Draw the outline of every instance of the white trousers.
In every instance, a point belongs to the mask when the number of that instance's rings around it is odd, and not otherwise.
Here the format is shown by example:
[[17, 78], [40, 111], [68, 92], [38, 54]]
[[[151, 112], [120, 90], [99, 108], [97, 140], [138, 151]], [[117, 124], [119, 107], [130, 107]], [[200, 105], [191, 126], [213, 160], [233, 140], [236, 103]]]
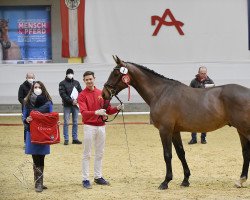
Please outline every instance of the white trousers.
[[101, 178], [102, 176], [102, 161], [104, 150], [106, 134], [105, 131], [105, 126], [98, 126], [84, 125], [83, 130], [84, 128], [84, 146], [82, 164], [82, 172], [83, 180], [89, 180], [89, 166], [91, 154], [92, 146], [92, 144], [94, 144], [95, 150], [94, 172], [94, 178]]

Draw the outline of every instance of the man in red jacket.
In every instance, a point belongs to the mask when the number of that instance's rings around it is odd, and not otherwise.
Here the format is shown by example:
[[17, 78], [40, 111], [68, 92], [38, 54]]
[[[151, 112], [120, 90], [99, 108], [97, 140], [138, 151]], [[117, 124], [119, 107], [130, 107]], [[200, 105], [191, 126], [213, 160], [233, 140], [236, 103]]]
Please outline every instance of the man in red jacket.
[[102, 177], [102, 159], [104, 150], [106, 133], [105, 132], [105, 123], [101, 120], [100, 116], [106, 116], [109, 114], [113, 114], [124, 108], [123, 104], [118, 105], [117, 107], [111, 107], [110, 103], [107, 108], [108, 109], [103, 109], [104, 101], [102, 97], [102, 91], [96, 88], [94, 84], [95, 80], [94, 72], [90, 71], [86, 71], [83, 75], [83, 80], [87, 87], [80, 93], [78, 97], [78, 101], [80, 109], [80, 112], [82, 116], [82, 121], [84, 125], [84, 148], [82, 164], [82, 168], [83, 182], [82, 180], [83, 187], [88, 189], [92, 188], [89, 179], [89, 163], [91, 155], [92, 143], [94, 141], [95, 149], [94, 176], [94, 183], [102, 185], [109, 185], [109, 182]]

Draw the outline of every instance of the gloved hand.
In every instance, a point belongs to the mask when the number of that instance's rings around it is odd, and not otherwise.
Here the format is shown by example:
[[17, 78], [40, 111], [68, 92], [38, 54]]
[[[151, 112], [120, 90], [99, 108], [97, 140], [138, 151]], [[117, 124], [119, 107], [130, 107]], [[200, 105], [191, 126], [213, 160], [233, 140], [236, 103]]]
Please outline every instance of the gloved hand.
[[108, 116], [106, 113], [106, 110], [104, 109], [100, 109], [95, 111], [95, 115]]
[[124, 103], [120, 104], [117, 106], [117, 110], [122, 110], [123, 112], [124, 108], [124, 104], [122, 104]]

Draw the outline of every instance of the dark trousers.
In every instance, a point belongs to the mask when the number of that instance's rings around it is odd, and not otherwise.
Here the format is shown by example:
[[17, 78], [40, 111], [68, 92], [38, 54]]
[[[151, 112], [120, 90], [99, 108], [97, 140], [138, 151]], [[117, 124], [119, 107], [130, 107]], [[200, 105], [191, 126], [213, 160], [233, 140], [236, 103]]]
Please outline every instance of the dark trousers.
[[43, 167], [44, 165], [44, 163], [45, 155], [32, 155], [33, 160], [33, 164], [34, 163], [36, 167]]
[[26, 141], [26, 133], [28, 130], [28, 125], [24, 123], [24, 144]]
[[[193, 132], [191, 135], [193, 140], [197, 140], [197, 133]], [[201, 137], [202, 141], [204, 139], [206, 139], [206, 133], [204, 132], [205, 133], [201, 133]]]

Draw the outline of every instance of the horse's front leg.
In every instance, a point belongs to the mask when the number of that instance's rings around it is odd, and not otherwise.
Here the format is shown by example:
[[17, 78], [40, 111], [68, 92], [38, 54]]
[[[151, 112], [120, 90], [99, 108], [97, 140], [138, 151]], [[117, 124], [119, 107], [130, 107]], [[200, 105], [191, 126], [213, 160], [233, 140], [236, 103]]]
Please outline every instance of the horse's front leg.
[[180, 132], [176, 132], [172, 134], [174, 135], [173, 136], [172, 140], [177, 154], [182, 164], [184, 173], [184, 178], [181, 184], [181, 186], [189, 187], [188, 186], [190, 185], [189, 180], [189, 176], [191, 175], [190, 172], [187, 162], [186, 163], [185, 152], [183, 146], [182, 140], [181, 137]]
[[163, 129], [165, 130], [160, 130], [160, 135], [163, 147], [164, 158], [166, 165], [166, 174], [165, 179], [161, 184], [159, 187], [159, 189], [163, 190], [168, 188], [168, 183], [172, 180], [173, 176], [172, 171], [172, 132], [167, 130], [168, 129]]
[[250, 158], [250, 143], [244, 136], [240, 135], [240, 139], [242, 148], [243, 162], [242, 172], [240, 178], [235, 184], [235, 186], [241, 188], [239, 187], [243, 187], [243, 183], [246, 182], [247, 178], [248, 178], [248, 174]]

